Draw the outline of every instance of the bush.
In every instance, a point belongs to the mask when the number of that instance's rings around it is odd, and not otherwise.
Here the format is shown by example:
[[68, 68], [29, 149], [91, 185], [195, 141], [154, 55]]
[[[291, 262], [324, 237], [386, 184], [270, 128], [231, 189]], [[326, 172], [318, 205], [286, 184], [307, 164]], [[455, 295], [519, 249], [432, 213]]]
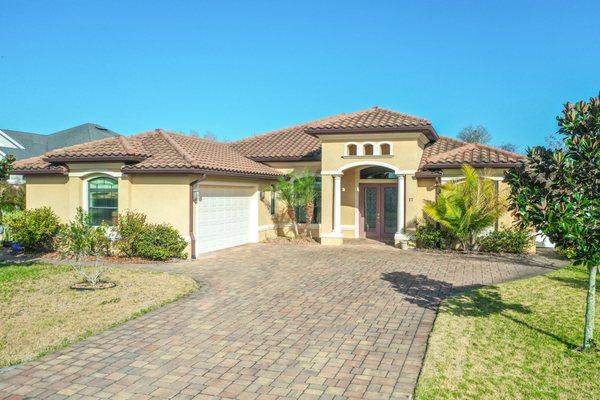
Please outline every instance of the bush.
[[[72, 266], [77, 274], [86, 282], [94, 287], [100, 282], [107, 269], [106, 266], [99, 262], [99, 258], [109, 254], [111, 242], [107, 235], [107, 225], [103, 224], [97, 227], [92, 225], [89, 214], [80, 207], [78, 207], [75, 219], [62, 227], [56, 239], [56, 243], [60, 253], [64, 257], [73, 260]], [[82, 263], [87, 263], [84, 257], [92, 257], [93, 266], [89, 267]]]
[[32, 250], [46, 250], [52, 248], [53, 239], [59, 230], [60, 226], [59, 220], [56, 214], [48, 207], [41, 207], [41, 208], [18, 211], [4, 216], [4, 223], [10, 232], [10, 236], [14, 242], [20, 243], [25, 249]]
[[183, 252], [187, 245], [184, 239], [180, 236], [178, 230], [167, 224], [148, 224], [137, 244], [137, 255], [141, 257], [156, 260], [166, 260], [172, 258], [184, 258], [185, 256]]
[[515, 253], [520, 254], [524, 253], [531, 244], [533, 240], [533, 236], [527, 230], [517, 229], [505, 229], [501, 230], [495, 231], [485, 236], [478, 238], [479, 251], [498, 253], [503, 252], [510, 253]]
[[451, 248], [455, 240], [450, 232], [442, 227], [430, 222], [426, 222], [425, 224], [418, 225], [416, 231], [416, 247], [419, 248], [438, 249], [443, 250]]
[[136, 256], [139, 254], [138, 245], [140, 240], [148, 229], [148, 225], [146, 221], [146, 215], [138, 212], [126, 211], [125, 213], [118, 216], [117, 229], [117, 234], [118, 238], [115, 243], [115, 246], [120, 253], [128, 257]]

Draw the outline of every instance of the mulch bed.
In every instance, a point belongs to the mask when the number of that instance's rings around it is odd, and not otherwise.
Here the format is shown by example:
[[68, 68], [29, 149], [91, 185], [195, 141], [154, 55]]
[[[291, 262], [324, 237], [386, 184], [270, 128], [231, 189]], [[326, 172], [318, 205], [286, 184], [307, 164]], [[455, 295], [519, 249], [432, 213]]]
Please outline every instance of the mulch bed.
[[81, 282], [70, 286], [71, 289], [82, 291], [91, 290], [99, 290], [113, 288], [117, 285], [113, 282], [102, 281], [98, 282], [93, 287], [90, 283], [86, 282]]

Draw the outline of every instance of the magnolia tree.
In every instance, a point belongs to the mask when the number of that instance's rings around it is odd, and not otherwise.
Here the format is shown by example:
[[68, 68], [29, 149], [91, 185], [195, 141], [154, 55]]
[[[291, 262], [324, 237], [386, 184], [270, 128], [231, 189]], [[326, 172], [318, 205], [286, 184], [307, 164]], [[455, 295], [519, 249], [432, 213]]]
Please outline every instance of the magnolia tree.
[[523, 227], [533, 226], [547, 236], [555, 244], [569, 253], [575, 263], [587, 267], [589, 275], [588, 283], [583, 348], [586, 349], [592, 346], [595, 312], [595, 289], [597, 270], [600, 263], [600, 97], [595, 97], [586, 102], [582, 101], [576, 104], [566, 103], [561, 116], [557, 117], [559, 132], [565, 145], [552, 149], [537, 147], [528, 150], [526, 165], [508, 171], [506, 178], [511, 187], [511, 208]]

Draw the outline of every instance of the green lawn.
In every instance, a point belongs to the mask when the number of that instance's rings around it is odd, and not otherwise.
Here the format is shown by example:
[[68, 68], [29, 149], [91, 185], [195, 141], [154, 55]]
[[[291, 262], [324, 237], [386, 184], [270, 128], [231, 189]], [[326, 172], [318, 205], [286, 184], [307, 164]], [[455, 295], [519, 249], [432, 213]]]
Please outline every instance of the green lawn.
[[18, 265], [10, 264], [0, 264], [0, 368], [32, 359], [142, 314], [193, 291], [198, 285], [190, 278], [162, 273], [135, 270], [115, 269], [109, 270], [106, 276], [107, 280], [114, 282], [118, 285], [109, 289], [94, 291], [76, 291], [68, 288], [81, 280], [70, 267], [39, 264]]
[[[570, 267], [546, 275], [467, 292], [463, 295], [446, 300], [442, 305], [431, 336], [423, 370], [416, 391], [416, 399], [600, 399], [600, 350], [596, 349], [589, 352], [580, 352], [576, 349], [582, 343], [587, 277], [585, 269]], [[600, 338], [600, 318], [596, 319], [596, 338]]]

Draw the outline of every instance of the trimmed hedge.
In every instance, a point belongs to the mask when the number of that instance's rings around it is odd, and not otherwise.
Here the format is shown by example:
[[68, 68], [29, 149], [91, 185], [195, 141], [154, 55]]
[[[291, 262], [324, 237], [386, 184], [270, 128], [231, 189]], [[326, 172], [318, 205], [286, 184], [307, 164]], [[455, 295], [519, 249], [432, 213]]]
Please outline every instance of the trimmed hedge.
[[478, 238], [479, 251], [498, 253], [504, 252], [520, 254], [524, 253], [531, 244], [533, 240], [533, 236], [526, 230], [514, 229], [505, 229], [492, 232], [485, 236]]
[[137, 244], [137, 252], [140, 257], [156, 260], [166, 260], [172, 258], [181, 258], [185, 257], [183, 252], [186, 248], [187, 244], [176, 229], [167, 224], [150, 224], [143, 232]]
[[433, 223], [428, 222], [424, 224], [418, 225], [416, 231], [416, 248], [437, 249], [444, 250], [453, 248], [456, 239], [453, 236], [449, 231]]

